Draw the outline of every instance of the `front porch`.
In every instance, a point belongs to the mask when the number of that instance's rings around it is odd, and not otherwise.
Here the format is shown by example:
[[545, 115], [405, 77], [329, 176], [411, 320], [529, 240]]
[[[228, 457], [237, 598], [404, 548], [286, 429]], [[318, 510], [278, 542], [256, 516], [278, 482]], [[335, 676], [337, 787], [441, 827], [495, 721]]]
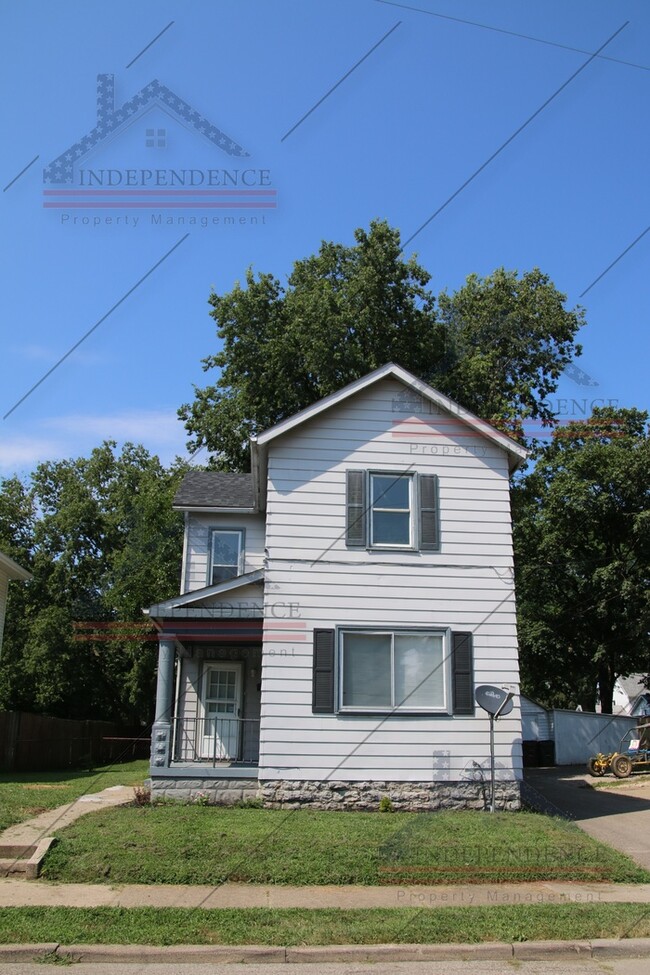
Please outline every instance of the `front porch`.
[[151, 777], [153, 794], [193, 800], [200, 792], [224, 791], [224, 802], [230, 803], [255, 796], [258, 788], [257, 773], [259, 758], [262, 643], [262, 618], [215, 619], [212, 612], [200, 607], [183, 608], [155, 621], [160, 628], [156, 716], [152, 731]]

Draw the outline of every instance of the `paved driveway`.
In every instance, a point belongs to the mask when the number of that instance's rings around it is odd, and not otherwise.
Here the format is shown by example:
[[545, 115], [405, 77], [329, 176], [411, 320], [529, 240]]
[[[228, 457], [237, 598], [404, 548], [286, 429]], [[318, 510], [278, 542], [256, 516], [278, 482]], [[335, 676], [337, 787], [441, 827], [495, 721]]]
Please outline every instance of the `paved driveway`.
[[650, 784], [636, 785], [633, 775], [624, 785], [609, 790], [593, 789], [588, 783], [593, 780], [583, 769], [576, 767], [558, 767], [545, 769], [525, 769], [525, 780], [528, 787], [545, 800], [547, 810], [569, 818], [593, 837], [614, 847], [629, 856], [650, 871]]

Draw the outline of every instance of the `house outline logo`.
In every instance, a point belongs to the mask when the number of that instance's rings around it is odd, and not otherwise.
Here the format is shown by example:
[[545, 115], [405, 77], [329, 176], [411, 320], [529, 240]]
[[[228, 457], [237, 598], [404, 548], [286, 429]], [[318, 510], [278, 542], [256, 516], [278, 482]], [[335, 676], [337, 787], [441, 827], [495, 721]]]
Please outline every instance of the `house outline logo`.
[[124, 129], [145, 116], [155, 107], [160, 108], [180, 124], [199, 135], [216, 147], [230, 156], [242, 158], [250, 157], [247, 150], [157, 79], [153, 80], [119, 108], [114, 107], [115, 83], [113, 74], [98, 74], [97, 79], [97, 123], [91, 130], [52, 161], [43, 171], [43, 180], [45, 184], [64, 186], [73, 184], [76, 166], [101, 144], [118, 136]]

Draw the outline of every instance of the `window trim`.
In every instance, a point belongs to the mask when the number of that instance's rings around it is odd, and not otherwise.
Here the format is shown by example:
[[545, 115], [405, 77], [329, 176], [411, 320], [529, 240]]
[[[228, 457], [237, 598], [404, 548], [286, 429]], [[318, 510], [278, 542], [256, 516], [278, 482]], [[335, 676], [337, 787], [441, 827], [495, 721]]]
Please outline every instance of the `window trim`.
[[245, 529], [237, 527], [211, 526], [209, 529], [209, 553], [207, 575], [207, 585], [210, 586], [221, 584], [213, 582], [213, 573], [215, 565], [214, 560], [214, 538], [217, 533], [230, 533], [239, 535], [239, 546], [238, 557], [235, 576], [220, 580], [221, 583], [237, 577], [243, 574], [244, 563], [245, 559]]
[[[416, 516], [417, 503], [416, 472], [381, 471], [369, 469], [367, 473], [368, 518], [368, 547], [372, 549], [405, 550], [417, 550], [418, 534], [418, 520]], [[392, 477], [395, 481], [402, 478], [407, 479], [409, 496], [408, 501], [409, 533], [409, 543], [375, 542], [373, 538], [374, 532], [374, 511], [385, 512], [402, 513], [406, 510], [402, 508], [397, 509], [383, 508], [373, 504], [373, 481], [374, 477]]]
[[[450, 627], [384, 626], [357, 626], [343, 625], [337, 627], [335, 661], [335, 684], [338, 700], [334, 711], [342, 715], [357, 714], [363, 715], [374, 714], [394, 715], [402, 717], [416, 715], [451, 717], [454, 713], [452, 678], [452, 632]], [[346, 633], [377, 635], [388, 635], [392, 636], [391, 649], [391, 696], [394, 697], [394, 638], [401, 635], [434, 636], [442, 636], [443, 690], [443, 707], [363, 707], [356, 705], [343, 705], [344, 645], [344, 637]]]
[[[417, 553], [429, 554], [442, 552], [440, 498], [440, 477], [437, 472], [408, 469], [392, 470], [377, 468], [350, 467], [345, 470], [345, 545], [348, 550], [364, 549], [368, 552]], [[409, 478], [409, 543], [374, 542], [372, 538], [373, 532], [373, 514], [376, 509], [372, 503], [373, 477]], [[387, 509], [406, 513], [406, 508]]]

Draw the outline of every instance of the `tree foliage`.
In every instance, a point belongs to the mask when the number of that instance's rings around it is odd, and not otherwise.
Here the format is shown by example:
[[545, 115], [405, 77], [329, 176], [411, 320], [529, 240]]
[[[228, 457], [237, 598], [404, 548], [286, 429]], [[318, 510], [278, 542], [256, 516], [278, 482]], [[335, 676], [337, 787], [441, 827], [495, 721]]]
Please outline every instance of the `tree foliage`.
[[596, 408], [591, 418], [557, 428], [551, 442], [539, 452], [536, 466], [514, 489], [515, 545], [520, 650], [524, 689], [543, 704], [593, 710], [598, 686], [603, 711], [611, 714], [613, 686], [617, 677], [650, 672], [650, 510], [650, 442], [648, 438], [647, 414], [637, 409]]
[[[153, 679], [156, 657], [156, 643], [142, 640], [138, 631], [143, 622], [142, 608], [178, 592], [183, 525], [180, 514], [172, 511], [171, 500], [187, 464], [178, 460], [168, 471], [142, 447], [127, 444], [118, 455], [113, 442], [106, 442], [87, 458], [41, 463], [26, 484], [14, 477], [0, 484], [0, 549], [33, 573], [31, 582], [11, 584], [0, 668], [0, 706], [70, 717], [101, 717], [136, 722], [148, 719], [153, 700]], [[130, 624], [114, 633], [105, 625]], [[79, 622], [87, 627], [85, 633], [75, 627]]]
[[555, 390], [560, 373], [580, 350], [573, 340], [583, 321], [582, 310], [565, 310], [565, 298], [538, 269], [521, 275], [501, 269], [486, 278], [471, 276], [456, 294], [435, 296], [429, 287], [430, 275], [414, 258], [403, 259], [399, 231], [378, 220], [367, 230], [357, 229], [353, 246], [323, 242], [317, 254], [296, 262], [285, 288], [272, 274], [247, 272], [245, 282], [224, 295], [209, 295], [221, 349], [203, 360], [205, 371], [219, 371], [215, 382], [195, 390], [195, 400], [178, 411], [190, 434], [190, 449], [205, 446], [215, 454], [215, 463], [224, 470], [248, 470], [248, 438], [374, 369], [393, 361], [440, 389], [480, 416], [514, 431], [523, 417], [551, 418], [546, 398]]

